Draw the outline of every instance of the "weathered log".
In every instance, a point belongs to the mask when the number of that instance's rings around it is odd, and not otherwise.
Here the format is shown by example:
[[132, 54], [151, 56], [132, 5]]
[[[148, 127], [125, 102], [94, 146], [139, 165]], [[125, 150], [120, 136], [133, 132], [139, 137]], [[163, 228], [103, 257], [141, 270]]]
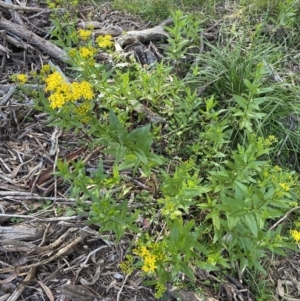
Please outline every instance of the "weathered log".
[[36, 12], [45, 11], [45, 9], [37, 7], [31, 7], [20, 5], [16, 5], [8, 3], [6, 3], [2, 1], [0, 1], [0, 7], [2, 7], [11, 10], [19, 11]]
[[18, 225], [14, 226], [9, 226], [1, 227], [0, 225], [0, 241], [11, 240], [33, 241], [41, 238], [44, 230], [42, 226], [39, 227], [35, 225], [36, 226], [22, 225]]
[[138, 31], [129, 31], [117, 39], [117, 42], [122, 46], [128, 45], [138, 41], [143, 42], [157, 40], [164, 40], [168, 38], [168, 34], [164, 29], [162, 26], [159, 25], [152, 28]]
[[2, 17], [1, 19], [0, 17], [0, 29], [7, 30], [5, 31], [10, 32], [19, 37], [27, 42], [27, 43], [32, 44], [40, 49], [52, 57], [59, 60], [63, 61], [68, 58], [67, 57], [67, 53], [63, 50], [50, 42], [40, 37], [24, 27], [13, 23], [9, 21]]

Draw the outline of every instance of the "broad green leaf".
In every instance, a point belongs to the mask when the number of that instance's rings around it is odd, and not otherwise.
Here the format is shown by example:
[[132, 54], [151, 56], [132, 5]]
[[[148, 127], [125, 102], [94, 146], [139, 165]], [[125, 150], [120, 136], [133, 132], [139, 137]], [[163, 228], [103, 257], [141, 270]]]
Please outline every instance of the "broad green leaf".
[[200, 268], [201, 269], [209, 271], [218, 271], [220, 268], [217, 266], [210, 264], [206, 262], [202, 262], [198, 261], [196, 262], [196, 266]]
[[148, 161], [146, 156], [144, 152], [140, 149], [138, 149], [132, 152], [132, 153], [137, 156], [137, 157], [142, 163], [146, 165]]
[[126, 132], [125, 128], [123, 126], [120, 122], [116, 114], [111, 110], [109, 116], [109, 121], [110, 129], [114, 131]]
[[248, 214], [244, 217], [245, 224], [252, 233], [254, 236], [255, 237], [257, 238], [258, 234], [258, 231], [257, 222], [254, 216], [250, 213]]
[[[243, 215], [236, 215], [231, 214], [227, 215], [227, 218], [228, 230], [231, 230], [236, 226], [240, 219], [239, 218]], [[244, 213], [243, 216], [245, 213], [244, 211]]]
[[233, 98], [236, 103], [242, 108], [245, 110], [247, 109], [248, 100], [241, 96], [237, 95], [233, 95]]

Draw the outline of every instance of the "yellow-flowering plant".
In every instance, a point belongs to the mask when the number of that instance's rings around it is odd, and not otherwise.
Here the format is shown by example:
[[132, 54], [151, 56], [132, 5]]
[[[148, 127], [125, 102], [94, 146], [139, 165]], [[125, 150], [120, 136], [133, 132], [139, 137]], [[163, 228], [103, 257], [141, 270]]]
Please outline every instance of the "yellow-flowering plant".
[[[266, 117], [274, 113], [266, 111], [271, 104], [276, 112], [276, 107], [269, 94], [276, 90], [277, 86], [271, 88], [265, 84], [266, 69], [264, 64], [253, 59], [250, 70], [245, 70], [243, 78], [233, 71], [241, 65], [231, 66], [231, 74], [221, 77], [225, 70], [208, 84], [217, 86], [218, 98], [212, 92], [201, 97], [198, 82], [211, 75], [211, 67], [193, 66], [185, 78], [181, 73], [185, 66], [181, 63], [190, 44], [188, 37], [199, 39], [196, 30], [185, 24], [192, 24], [194, 20], [177, 11], [174, 15], [175, 27], [167, 28], [169, 35], [166, 60], [149, 67], [125, 60], [120, 64], [97, 62], [98, 54], [108, 49], [113, 59], [121, 59], [113, 53], [113, 39], [109, 36], [100, 36], [94, 42], [89, 30], [76, 30], [73, 23], [65, 33], [57, 20], [52, 35], [58, 44], [64, 45], [69, 55], [68, 66], [63, 73], [53, 67], [43, 66], [38, 75], [39, 83], [44, 85], [36, 102], [37, 107], [49, 114], [49, 125], [56, 125], [65, 130], [84, 133], [77, 143], [93, 149], [101, 147], [104, 157], [108, 155], [112, 166], [107, 167], [100, 158], [96, 168], [88, 172], [84, 160], [72, 161], [72, 173], [69, 162], [58, 161], [56, 175], [62, 177], [70, 186], [70, 196], [76, 198], [78, 207], [89, 214], [89, 222], [99, 226], [99, 233], [111, 234], [117, 243], [127, 234], [133, 237], [130, 249], [120, 265], [123, 273], [129, 274], [138, 269], [156, 288], [157, 299], [163, 294], [167, 284], [183, 274], [194, 281], [196, 268], [211, 271], [239, 267], [239, 272], [248, 269], [266, 273], [262, 262], [270, 252], [284, 255], [287, 248], [292, 248], [299, 239], [298, 229], [287, 230], [275, 223], [298, 206], [299, 182], [297, 174], [272, 161], [272, 155], [279, 146], [280, 137], [275, 136], [272, 131], [262, 130]], [[92, 202], [89, 207], [83, 205], [85, 200]], [[224, 87], [220, 88], [218, 80], [223, 80]], [[20, 84], [25, 77], [19, 77]]]

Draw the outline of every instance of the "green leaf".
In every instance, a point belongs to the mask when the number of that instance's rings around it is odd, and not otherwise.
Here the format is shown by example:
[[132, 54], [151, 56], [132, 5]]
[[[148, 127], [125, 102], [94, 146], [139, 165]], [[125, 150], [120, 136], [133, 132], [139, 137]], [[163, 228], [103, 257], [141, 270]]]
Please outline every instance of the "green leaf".
[[247, 105], [248, 103], [247, 99], [244, 98], [244, 97], [237, 95], [233, 95], [233, 98], [236, 103], [242, 108], [245, 110], [247, 109]]
[[[227, 215], [227, 219], [228, 229], [229, 231], [233, 229], [237, 224], [239, 221], [239, 217], [243, 216], [242, 215], [238, 216], [240, 215], [236, 215], [231, 214]], [[246, 213], [242, 214], [244, 215]]]
[[195, 281], [195, 277], [194, 273], [190, 267], [182, 261], [180, 261], [179, 264], [181, 272], [182, 272], [187, 276], [191, 279], [189, 280]]
[[147, 158], [145, 154], [141, 149], [138, 149], [132, 152], [132, 153], [136, 155], [139, 160], [144, 164], [146, 165], [148, 162]]
[[251, 91], [253, 89], [253, 85], [252, 84], [248, 79], [244, 79], [243, 81], [247, 88]]
[[208, 263], [207, 262], [203, 262], [197, 261], [196, 264], [196, 266], [200, 268], [201, 269], [208, 271], [216, 271], [220, 270], [219, 267], [216, 266]]
[[235, 193], [235, 197], [241, 200], [243, 198], [244, 198], [249, 195], [248, 187], [239, 181], [235, 180], [234, 183]]
[[244, 218], [245, 224], [250, 230], [256, 239], [258, 236], [258, 230], [257, 223], [255, 217], [251, 214], [247, 214]]
[[233, 197], [222, 197], [222, 199], [221, 199], [223, 204], [228, 206], [228, 209], [231, 208], [229, 209], [231, 210], [227, 210], [231, 212], [237, 209], [240, 209], [244, 207], [244, 205], [241, 199], [237, 199]]
[[213, 223], [217, 230], [220, 230], [220, 221], [218, 212], [215, 212], [217, 213], [212, 216]]
[[214, 102], [214, 97], [212, 96], [208, 99], [207, 99], [205, 103], [206, 103], [206, 110], [207, 112], [211, 110], [216, 104], [215, 100]]
[[246, 216], [244, 215], [248, 213], [248, 209], [242, 208], [241, 209], [233, 210], [230, 214], [229, 216], [235, 218], [244, 216]]
[[263, 228], [265, 224], [265, 220], [262, 215], [261, 212], [255, 212], [256, 219], [257, 223], [258, 229], [261, 229], [259, 230], [263, 229]]
[[267, 273], [263, 266], [259, 263], [259, 260], [253, 260], [253, 263], [252, 261], [254, 268], [255, 268], [259, 271], [263, 273], [265, 275], [267, 275]]
[[110, 111], [109, 118], [109, 122], [110, 128], [112, 131], [116, 131], [117, 133], [119, 132], [121, 134], [127, 133], [126, 129], [123, 126], [120, 122], [116, 114], [111, 110]]

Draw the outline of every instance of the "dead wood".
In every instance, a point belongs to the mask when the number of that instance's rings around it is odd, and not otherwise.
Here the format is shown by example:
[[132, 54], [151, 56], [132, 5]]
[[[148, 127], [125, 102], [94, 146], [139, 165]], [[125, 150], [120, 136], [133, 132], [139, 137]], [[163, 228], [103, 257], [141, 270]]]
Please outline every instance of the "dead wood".
[[[24, 26], [24, 23], [20, 15], [16, 10], [11, 9], [9, 10], [11, 15], [11, 16], [15, 23], [19, 25]], [[7, 4], [8, 3], [12, 5], [13, 5], [12, 1], [10, 0], [5, 0]]]
[[97, 29], [93, 31], [94, 37], [97, 37], [101, 35], [103, 36], [106, 35], [111, 35], [112, 37], [116, 37], [120, 36], [124, 32], [122, 28], [118, 26], [108, 26], [110, 27], [99, 29]]
[[145, 42], [151, 40], [164, 40], [168, 38], [168, 34], [164, 29], [163, 27], [159, 25], [149, 29], [146, 29], [138, 31], [134, 30], [135, 31], [129, 31], [117, 39], [117, 42], [122, 46], [127, 46], [125, 45], [131, 44], [138, 41], [143, 42]]
[[19, 48], [27, 49], [28, 47], [32, 47], [31, 46], [20, 40], [18, 40], [8, 35], [7, 36], [7, 42], [14, 45], [15, 46]]
[[31, 7], [20, 5], [16, 5], [8, 3], [6, 3], [2, 1], [0, 1], [0, 7], [2, 7], [11, 10], [27, 12], [38, 12], [45, 11], [45, 9], [37, 7]]
[[3, 243], [4, 240], [16, 240], [33, 241], [37, 239], [41, 238], [44, 230], [42, 225], [36, 225], [32, 226], [23, 224], [21, 225], [10, 226], [2, 227], [0, 225], [0, 239]]
[[40, 49], [52, 57], [61, 61], [63, 61], [67, 59], [67, 55], [65, 51], [48, 41], [40, 37], [24, 27], [13, 23], [7, 20], [3, 17], [1, 17], [0, 20], [0, 29], [5, 30], [17, 36], [26, 41], [26, 43], [32, 44], [36, 47]]
[[[63, 247], [56, 252], [54, 252], [54, 255], [46, 259], [28, 265], [24, 265], [18, 266], [18, 270], [21, 272], [27, 271], [28, 270], [51, 262], [56, 260], [63, 255], [69, 253], [67, 252], [71, 252], [76, 245], [82, 242], [83, 238], [83, 237], [80, 236], [76, 238], [69, 241], [67, 241], [67, 245]], [[2, 268], [0, 269], [0, 273], [6, 273], [13, 272], [15, 268], [14, 267], [11, 267], [7, 268]]]
[[74, 285], [66, 284], [61, 286], [61, 290], [63, 295], [64, 295], [68, 298], [74, 301], [90, 301], [95, 299], [96, 295], [96, 294], [90, 291], [87, 286], [81, 285]]
[[26, 276], [24, 280], [24, 283], [22, 283], [17, 287], [13, 293], [7, 300], [10, 301], [14, 301], [18, 300], [18, 299], [26, 288], [27, 287], [26, 283], [27, 283], [31, 280], [36, 276], [36, 268], [34, 267], [33, 269], [32, 267]]

